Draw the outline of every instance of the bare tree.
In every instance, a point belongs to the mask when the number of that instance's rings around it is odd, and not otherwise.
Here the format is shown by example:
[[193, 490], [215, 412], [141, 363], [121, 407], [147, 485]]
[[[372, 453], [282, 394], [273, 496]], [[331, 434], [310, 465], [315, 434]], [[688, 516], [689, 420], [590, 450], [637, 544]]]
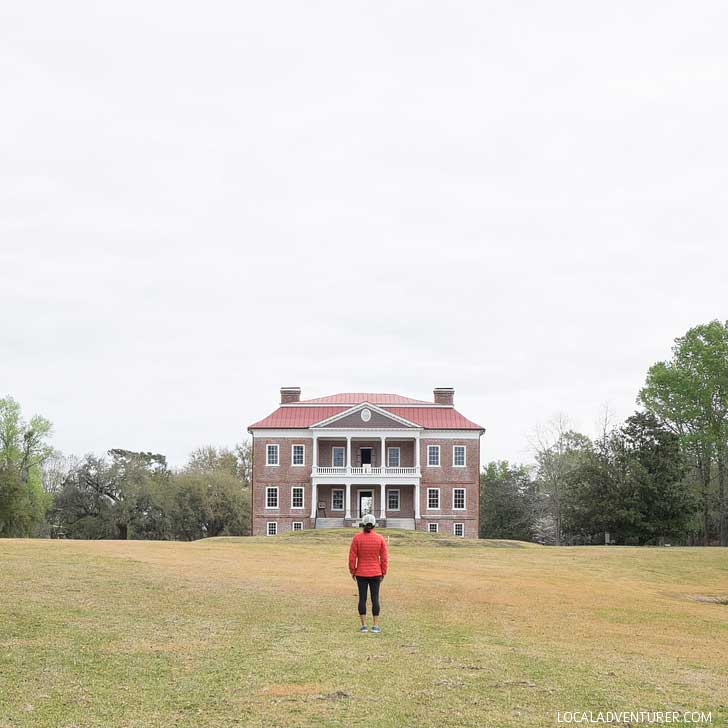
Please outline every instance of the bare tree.
[[569, 478], [577, 464], [579, 454], [591, 444], [588, 438], [573, 430], [567, 417], [561, 413], [544, 427], [537, 428], [534, 434], [533, 443], [537, 463], [536, 482], [543, 500], [544, 514], [551, 517], [553, 524], [553, 535], [556, 545], [561, 545], [563, 538], [563, 519], [564, 505], [568, 490]]

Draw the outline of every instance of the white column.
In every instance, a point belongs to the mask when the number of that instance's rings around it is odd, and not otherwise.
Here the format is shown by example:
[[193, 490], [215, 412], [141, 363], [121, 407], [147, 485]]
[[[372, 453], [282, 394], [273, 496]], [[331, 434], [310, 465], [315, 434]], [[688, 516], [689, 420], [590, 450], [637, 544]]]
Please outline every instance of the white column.
[[317, 485], [315, 480], [312, 480], [311, 495], [311, 517], [312, 519], [316, 517], [317, 507]]
[[[381, 460], [380, 464], [382, 468], [386, 467], [386, 452], [385, 437], [381, 437]], [[382, 470], [382, 474], [384, 474], [384, 470]]]
[[351, 483], [346, 481], [345, 488], [346, 486], [345, 497], [345, 509], [346, 507], [345, 518], [347, 519], [351, 519]]
[[381, 505], [380, 514], [380, 519], [386, 519], [385, 487], [385, 483], [380, 483], [380, 507]]
[[[419, 476], [415, 483], [414, 492], [415, 519], [421, 519], [420, 508], [420, 483]], [[420, 433], [418, 432], [415, 437], [415, 465], [418, 474], [420, 470]]]
[[314, 434], [312, 444], [313, 451], [312, 452], [312, 472], [315, 474], [318, 463], [318, 453], [317, 436], [318, 435]]
[[350, 470], [347, 472], [350, 472], [351, 464], [351, 437], [347, 435], [347, 448], [346, 463], [346, 467]]

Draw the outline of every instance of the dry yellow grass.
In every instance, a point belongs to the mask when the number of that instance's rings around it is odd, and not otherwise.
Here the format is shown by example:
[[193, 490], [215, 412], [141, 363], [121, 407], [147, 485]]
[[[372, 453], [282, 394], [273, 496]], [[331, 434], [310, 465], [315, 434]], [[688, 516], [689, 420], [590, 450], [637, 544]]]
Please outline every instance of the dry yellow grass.
[[0, 726], [354, 726], [374, 723], [385, 726], [557, 726], [557, 710], [710, 710], [714, 725], [724, 725], [728, 711], [728, 551], [718, 549], [548, 548], [504, 542], [470, 542], [443, 536], [390, 531], [391, 570], [382, 586], [382, 635], [357, 632], [356, 587], [345, 567], [351, 531], [318, 531], [268, 538], [214, 539], [193, 543], [159, 542], [0, 540]]

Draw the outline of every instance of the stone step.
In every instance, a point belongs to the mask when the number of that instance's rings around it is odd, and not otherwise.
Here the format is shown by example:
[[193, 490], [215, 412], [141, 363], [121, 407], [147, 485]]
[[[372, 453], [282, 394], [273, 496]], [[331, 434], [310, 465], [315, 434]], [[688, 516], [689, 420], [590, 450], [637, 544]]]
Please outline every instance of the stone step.
[[344, 528], [344, 518], [325, 518], [319, 517], [316, 521], [316, 528]]
[[386, 527], [391, 528], [396, 528], [410, 530], [415, 530], [415, 518], [396, 518], [388, 517], [386, 520]]

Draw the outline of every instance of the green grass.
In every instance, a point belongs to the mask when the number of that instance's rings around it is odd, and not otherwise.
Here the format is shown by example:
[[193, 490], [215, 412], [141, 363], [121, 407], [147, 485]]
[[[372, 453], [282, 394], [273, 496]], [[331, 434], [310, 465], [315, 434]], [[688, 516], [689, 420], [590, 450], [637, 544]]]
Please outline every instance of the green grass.
[[294, 532], [273, 538], [220, 538], [191, 543], [160, 542], [0, 540], [0, 728], [27, 726], [306, 726], [556, 726], [556, 710], [711, 710], [714, 726], [728, 723], [728, 550], [665, 548], [548, 548], [508, 541], [468, 541], [447, 536], [389, 530], [391, 569], [382, 586], [382, 635], [357, 633], [356, 588], [345, 566], [352, 530]]

